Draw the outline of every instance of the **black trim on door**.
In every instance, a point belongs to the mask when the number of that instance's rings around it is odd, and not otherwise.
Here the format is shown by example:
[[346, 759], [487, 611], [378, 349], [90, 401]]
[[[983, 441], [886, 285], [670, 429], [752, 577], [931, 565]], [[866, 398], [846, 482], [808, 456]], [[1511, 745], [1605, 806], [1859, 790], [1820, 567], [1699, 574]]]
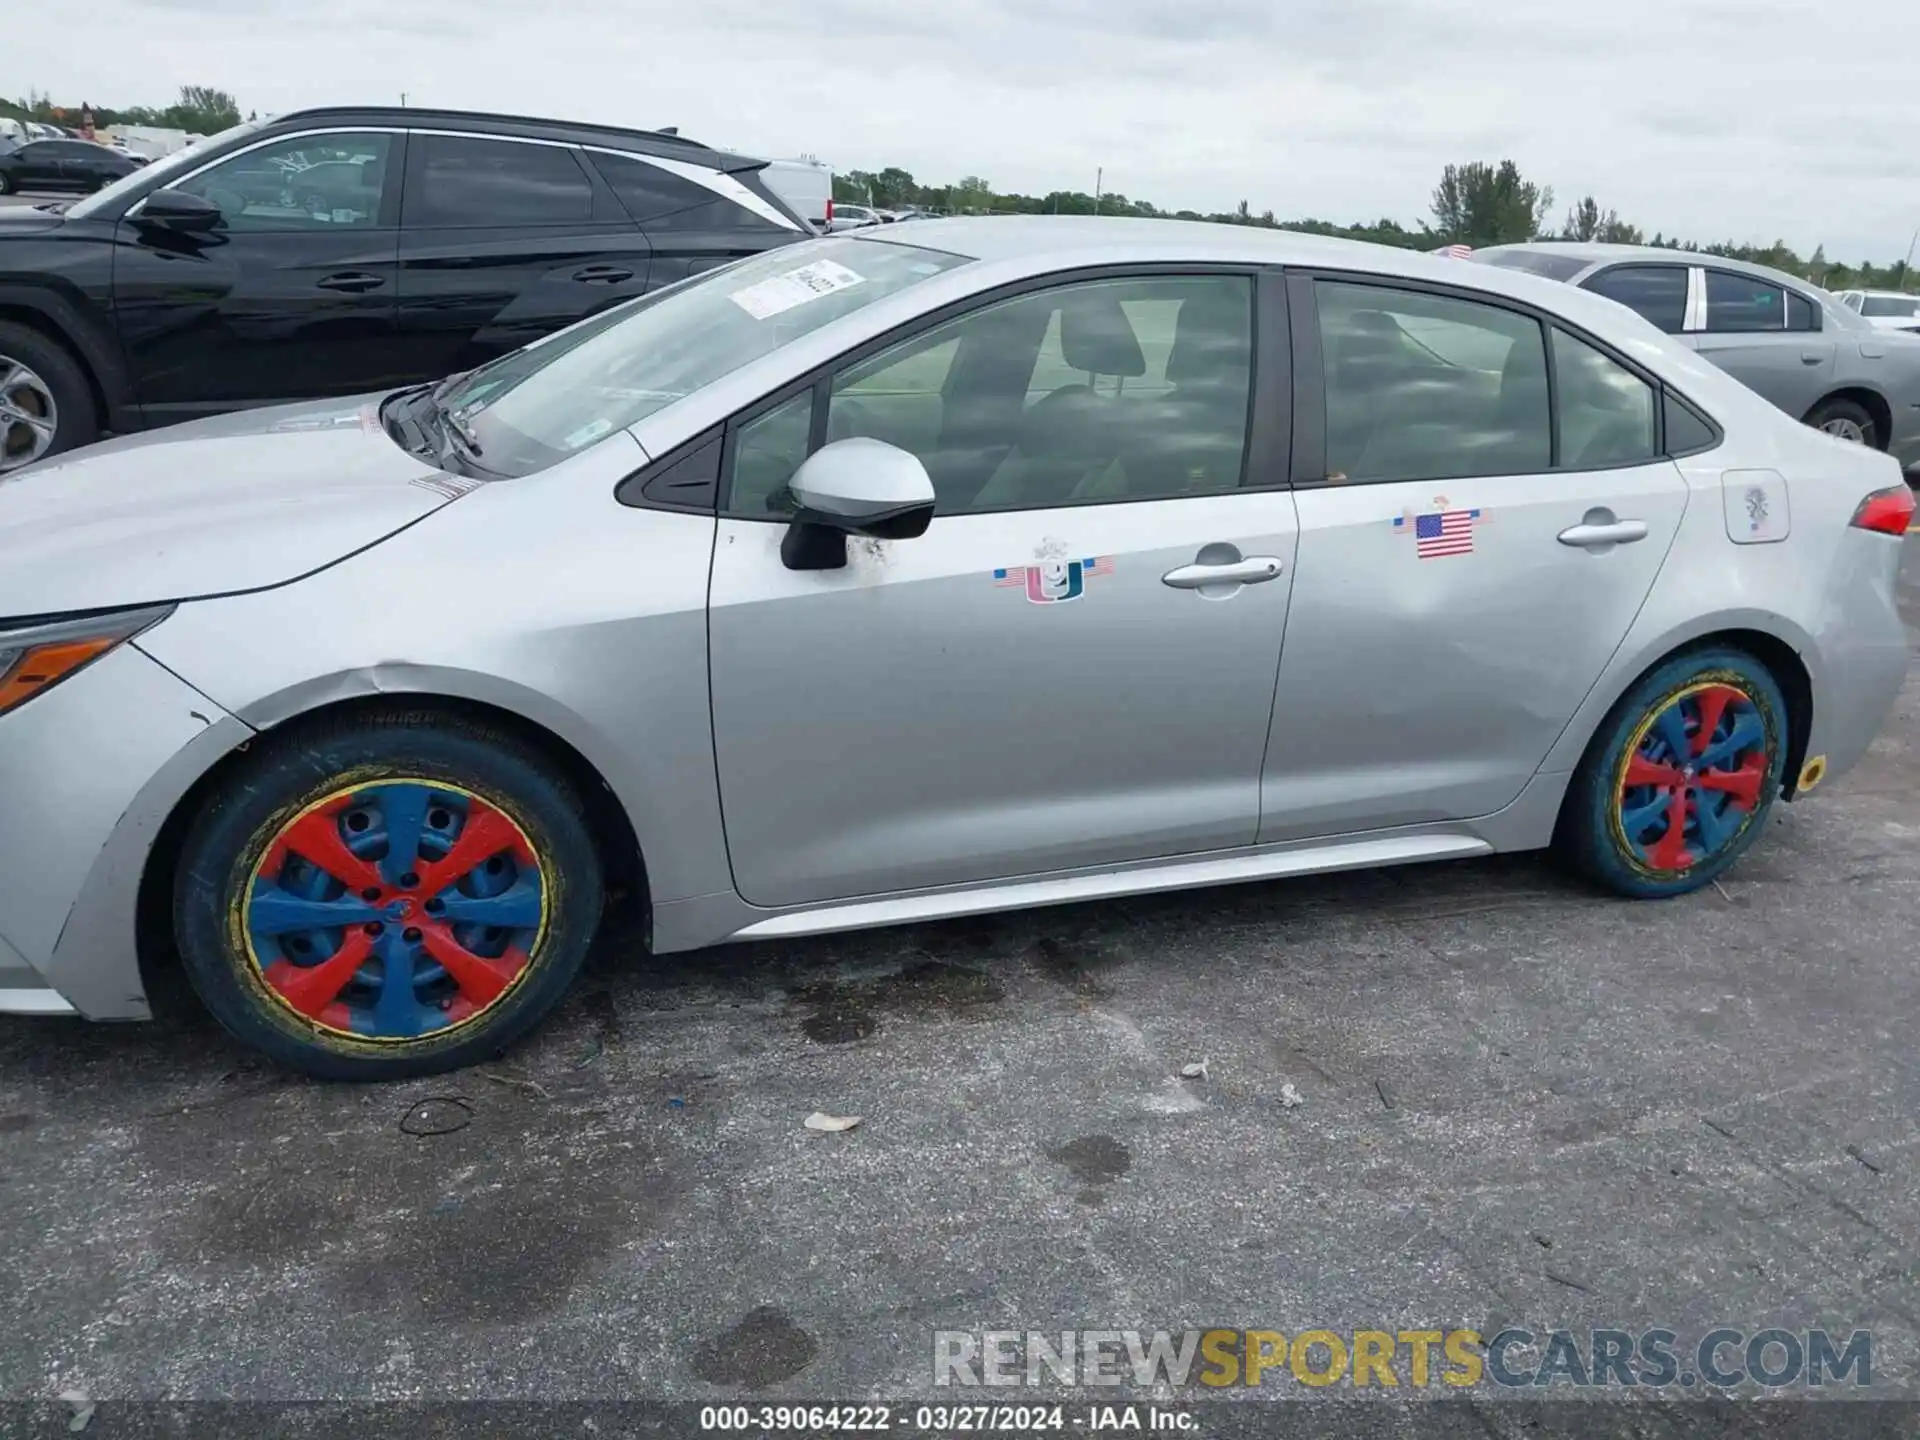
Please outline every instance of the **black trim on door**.
[[1314, 276], [1309, 272], [1289, 271], [1286, 277], [1291, 327], [1292, 417], [1291, 475], [1296, 486], [1328, 484], [1326, 452], [1326, 411], [1325, 382]]
[[1294, 422], [1293, 471], [1297, 488], [1312, 488], [1332, 484], [1377, 484], [1410, 483], [1407, 479], [1364, 481], [1335, 480], [1327, 476], [1325, 446], [1325, 382], [1315, 287], [1319, 281], [1431, 295], [1499, 308], [1529, 319], [1539, 325], [1547, 364], [1552, 474], [1579, 474], [1624, 468], [1618, 464], [1582, 467], [1560, 467], [1557, 383], [1550, 331], [1556, 327], [1602, 354], [1652, 388], [1654, 402], [1656, 454], [1647, 460], [1682, 458], [1666, 450], [1664, 403], [1668, 396], [1685, 406], [1713, 432], [1713, 442], [1683, 453], [1690, 456], [1716, 448], [1724, 439], [1724, 430], [1704, 409], [1617, 348], [1559, 314], [1504, 295], [1472, 287], [1407, 277], [1316, 268], [1290, 268], [1286, 274], [1293, 320]]
[[615, 499], [624, 506], [682, 513], [713, 514], [724, 458], [723, 450], [724, 426], [714, 426], [625, 478], [615, 489]]
[[1291, 488], [1294, 427], [1293, 340], [1287, 278], [1283, 270], [1267, 269], [1254, 276], [1252, 366], [1249, 391], [1250, 417], [1240, 485], [1241, 490], [1278, 490]]

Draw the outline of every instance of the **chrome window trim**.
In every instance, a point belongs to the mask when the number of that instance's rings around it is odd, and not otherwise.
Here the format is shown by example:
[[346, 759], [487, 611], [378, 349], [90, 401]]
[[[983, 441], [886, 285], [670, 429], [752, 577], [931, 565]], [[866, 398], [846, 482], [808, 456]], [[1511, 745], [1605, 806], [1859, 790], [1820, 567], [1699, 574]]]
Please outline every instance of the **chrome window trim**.
[[130, 219], [138, 216], [151, 196], [164, 190], [171, 190], [229, 161], [267, 146], [314, 136], [346, 134], [372, 134], [405, 135], [408, 131], [403, 127], [368, 125], [352, 125], [278, 133], [214, 157], [147, 193], [125, 212], [124, 218]]
[[1683, 317], [1683, 334], [1703, 333], [1707, 327], [1707, 314], [1705, 272], [1704, 266], [1690, 265], [1688, 269], [1688, 283], [1686, 305]]

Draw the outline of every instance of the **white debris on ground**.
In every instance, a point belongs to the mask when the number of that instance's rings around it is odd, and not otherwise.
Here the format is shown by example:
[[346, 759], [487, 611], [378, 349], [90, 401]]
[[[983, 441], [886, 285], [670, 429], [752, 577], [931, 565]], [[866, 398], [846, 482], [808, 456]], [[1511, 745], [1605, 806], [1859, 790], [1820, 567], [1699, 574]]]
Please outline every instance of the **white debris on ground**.
[[837, 1133], [850, 1130], [862, 1123], [862, 1117], [840, 1117], [817, 1111], [806, 1117], [803, 1123], [808, 1130], [824, 1133]]

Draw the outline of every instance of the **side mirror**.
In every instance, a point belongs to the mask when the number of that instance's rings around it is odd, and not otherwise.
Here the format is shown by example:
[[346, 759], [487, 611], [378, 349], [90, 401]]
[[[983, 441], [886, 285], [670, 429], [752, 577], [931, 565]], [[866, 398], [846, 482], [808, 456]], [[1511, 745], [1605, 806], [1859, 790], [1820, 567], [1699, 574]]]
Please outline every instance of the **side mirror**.
[[828, 444], [803, 461], [788, 484], [797, 509], [782, 545], [782, 559], [789, 569], [839, 569], [846, 564], [845, 538], [849, 533], [881, 539], [911, 539], [925, 533], [935, 513], [935, 490], [923, 464], [909, 452], [872, 438], [851, 438]]
[[224, 214], [218, 205], [204, 197], [172, 189], [159, 189], [150, 193], [141, 204], [138, 219], [190, 234], [208, 231], [224, 225]]

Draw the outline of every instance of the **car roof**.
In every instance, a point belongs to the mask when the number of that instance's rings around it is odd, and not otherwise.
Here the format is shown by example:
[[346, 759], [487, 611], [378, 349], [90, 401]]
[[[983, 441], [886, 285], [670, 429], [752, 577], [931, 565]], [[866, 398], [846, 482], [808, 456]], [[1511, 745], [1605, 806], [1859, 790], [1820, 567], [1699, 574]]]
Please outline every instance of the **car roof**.
[[474, 133], [546, 139], [657, 155], [722, 171], [737, 171], [766, 164], [762, 159], [719, 150], [680, 135], [591, 123], [484, 112], [415, 107], [357, 106], [312, 108], [274, 116], [264, 130], [268, 132], [314, 123], [395, 126], [416, 129], [453, 128]]
[[1820, 290], [1808, 281], [1784, 271], [1752, 262], [1697, 251], [1679, 250], [1658, 246], [1551, 240], [1538, 241], [1484, 248], [1475, 252], [1476, 258], [1494, 254], [1522, 252], [1568, 256], [1587, 260], [1591, 264], [1631, 262], [1700, 266], [1748, 275], [1797, 289], [1810, 296]]
[[890, 226], [841, 233], [836, 239], [938, 250], [1033, 275], [1110, 264], [1196, 263], [1318, 268], [1446, 285], [1502, 296], [1554, 313], [1601, 334], [1621, 335], [1623, 327], [1664, 344], [1666, 337], [1637, 314], [1603, 296], [1520, 270], [1478, 265], [1420, 251], [1269, 227], [1127, 217], [1005, 215], [1001, 216], [921, 218], [906, 227]]
[[886, 231], [871, 237], [879, 243], [894, 242], [945, 251], [984, 261], [1055, 258], [1077, 264], [1188, 262], [1334, 268], [1460, 285], [1518, 295], [1557, 307], [1564, 287], [1524, 273], [1487, 266], [1463, 270], [1460, 261], [1419, 251], [1277, 228], [1179, 220], [1124, 217], [1007, 215], [922, 218], [908, 232]]

